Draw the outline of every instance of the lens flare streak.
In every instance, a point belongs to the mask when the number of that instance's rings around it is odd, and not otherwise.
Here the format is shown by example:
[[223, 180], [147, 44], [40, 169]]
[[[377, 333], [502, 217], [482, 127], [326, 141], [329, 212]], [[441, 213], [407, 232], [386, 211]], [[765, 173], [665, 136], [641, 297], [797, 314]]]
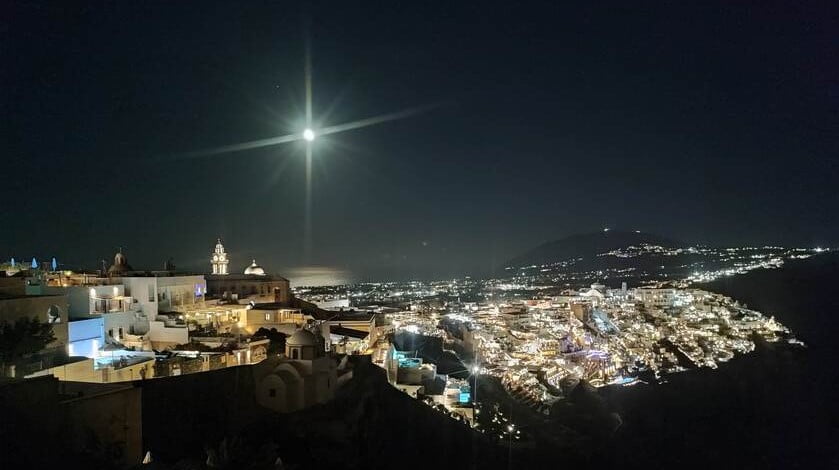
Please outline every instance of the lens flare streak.
[[282, 136], [256, 140], [196, 151], [183, 154], [180, 156], [185, 158], [202, 157], [242, 151], [292, 142], [301, 139], [300, 134], [290, 134]]
[[[254, 149], [302, 140], [309, 142], [315, 140], [316, 132], [308, 127], [303, 133], [293, 134], [233, 144], [214, 148], [195, 151], [180, 155], [185, 158], [210, 156]], [[317, 135], [328, 135], [368, 127], [374, 125], [411, 117], [436, 108], [440, 104], [434, 104], [410, 108], [400, 111], [380, 115], [323, 128], [318, 131]]]
[[380, 115], [359, 120], [327, 127], [320, 130], [320, 134], [324, 135], [337, 133], [366, 127], [387, 122], [398, 120], [417, 115], [440, 106], [440, 104], [433, 104], [429, 105], [419, 106], [399, 111]]

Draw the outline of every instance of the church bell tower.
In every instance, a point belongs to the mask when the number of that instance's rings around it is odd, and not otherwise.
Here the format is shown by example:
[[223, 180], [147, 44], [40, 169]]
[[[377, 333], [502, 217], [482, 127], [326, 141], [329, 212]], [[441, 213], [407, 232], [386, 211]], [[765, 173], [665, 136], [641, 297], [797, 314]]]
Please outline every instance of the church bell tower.
[[219, 238], [215, 247], [215, 250], [212, 256], [211, 260], [213, 271], [212, 273], [218, 275], [228, 275], [228, 267], [229, 261], [223, 245], [220, 238]]

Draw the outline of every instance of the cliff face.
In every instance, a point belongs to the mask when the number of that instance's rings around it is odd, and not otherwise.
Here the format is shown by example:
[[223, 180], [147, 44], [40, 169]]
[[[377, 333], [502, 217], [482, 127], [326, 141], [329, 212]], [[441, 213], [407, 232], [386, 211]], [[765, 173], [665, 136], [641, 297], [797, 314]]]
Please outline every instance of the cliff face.
[[143, 439], [144, 450], [151, 451], [156, 460], [176, 461], [185, 457], [203, 458], [205, 445], [217, 443], [226, 437], [234, 435], [250, 423], [259, 418], [265, 412], [255, 402], [255, 384], [253, 376], [253, 366], [239, 366], [212, 371], [136, 382], [142, 389]]
[[786, 263], [782, 269], [756, 270], [744, 275], [722, 278], [699, 287], [732, 297], [763, 313], [774, 316], [808, 345], [805, 349], [782, 343], [760, 343], [754, 353], [738, 357], [714, 370], [702, 369], [668, 376], [666, 384], [651, 387], [607, 388], [601, 392], [613, 408], [622, 415], [623, 422], [608, 452], [601, 455], [610, 464], [641, 468], [651, 465], [661, 467], [689, 465], [698, 468], [817, 468], [839, 468], [839, 457], [834, 450], [839, 434], [839, 407], [835, 395], [839, 377], [839, 342], [834, 338], [839, 327], [839, 299], [835, 294], [835, 287], [839, 282], [839, 254], [829, 254]]
[[839, 356], [839, 341], [836, 341], [836, 333], [839, 329], [839, 296], [834, 294], [839, 284], [839, 252], [818, 255], [804, 260], [795, 260], [786, 262], [782, 269], [770, 270], [755, 270], [744, 276], [721, 278], [704, 286], [709, 290], [732, 297], [767, 315], [773, 315], [783, 324], [788, 327], [809, 346], [833, 357]]

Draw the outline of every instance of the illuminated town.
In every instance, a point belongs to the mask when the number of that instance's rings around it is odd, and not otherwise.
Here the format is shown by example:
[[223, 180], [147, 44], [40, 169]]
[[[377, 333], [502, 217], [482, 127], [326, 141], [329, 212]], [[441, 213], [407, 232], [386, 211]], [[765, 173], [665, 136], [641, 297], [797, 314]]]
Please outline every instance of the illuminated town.
[[[668, 374], [701, 367], [714, 368], [740, 354], [752, 352], [757, 341], [801, 344], [784, 325], [725, 296], [702, 290], [701, 284], [721, 277], [738, 275], [757, 269], [778, 269], [788, 260], [805, 259], [830, 250], [819, 248], [746, 247], [736, 248], [668, 248], [646, 245], [601, 253], [597, 258], [638, 259], [680, 259], [689, 255], [695, 260], [690, 264], [665, 262], [654, 277], [644, 273], [647, 286], [628, 288], [626, 280], [613, 287], [597, 282], [583, 286], [582, 282], [613, 277], [632, 280], [633, 267], [620, 271], [566, 271], [583, 259], [524, 269], [511, 278], [481, 280], [469, 278], [441, 281], [416, 281], [296, 288], [296, 294], [319, 305], [347, 309], [354, 308], [379, 312], [384, 329], [377, 344], [379, 365], [387, 366], [389, 354], [387, 338], [400, 333], [441, 338], [448, 349], [459, 352], [473, 379], [482, 375], [499, 378], [512, 396], [534, 408], [544, 412], [582, 379], [595, 387], [614, 385], [628, 386], [665, 380]], [[416, 397], [430, 376], [420, 375], [393, 384]], [[433, 366], [416, 360], [400, 362], [406, 368], [424, 368], [433, 378]], [[464, 412], [450, 401], [445, 403], [450, 411]], [[446, 376], [450, 386], [460, 381]], [[537, 268], [539, 275], [526, 273]]]
[[[54, 334], [43, 348], [5, 361], [5, 376], [31, 379], [52, 377], [93, 395], [103, 386], [176, 377], [245, 366], [253, 376], [255, 402], [278, 413], [290, 413], [333, 400], [339, 386], [353, 376], [346, 357], [365, 356], [384, 370], [390, 385], [480, 431], [516, 440], [527, 438], [498, 407], [483, 408], [493, 397], [476, 397], [479, 380], [496, 379], [514, 400], [544, 415], [581, 382], [595, 387], [664, 382], [669, 374], [697, 368], [714, 368], [738, 355], [750, 353], [760, 341], [802, 345], [785, 326], [726, 297], [702, 289], [701, 283], [720, 275], [731, 276], [757, 269], [775, 270], [791, 259], [801, 259], [830, 251], [826, 249], [745, 248], [668, 250], [650, 246], [612, 251], [598, 257], [638, 258], [652, 254], [678, 257], [683, 251], [713, 259], [714, 271], [699, 271], [679, 280], [682, 265], [645, 286], [609, 285], [597, 282], [582, 286], [579, 280], [605, 276], [601, 271], [579, 272], [562, 285], [547, 285], [544, 277], [519, 274], [510, 278], [396, 282], [290, 288], [289, 279], [268, 272], [255, 261], [232, 260], [220, 238], [210, 253], [205, 273], [181, 272], [168, 260], [161, 270], [136, 270], [121, 249], [115, 254], [113, 263], [98, 270], [61, 270], [57, 259], [20, 263], [13, 258], [1, 266], [0, 316], [5, 321], [19, 321], [32, 311]], [[417, 346], [416, 338], [438, 342], [431, 354]]]
[[445, 319], [464, 325], [462, 343], [474, 349], [476, 372], [496, 376], [517, 395], [537, 407], [563, 397], [561, 390], [583, 379], [596, 386], [613, 384], [631, 385], [641, 380], [660, 379], [662, 375], [697, 367], [715, 367], [735, 356], [753, 351], [755, 337], [772, 342], [783, 340], [795, 341], [784, 326], [725, 297], [698, 289], [652, 288], [610, 289], [596, 283], [590, 289], [524, 302], [466, 305], [457, 313], [395, 313], [385, 315], [395, 330], [433, 336], [442, 334], [437, 323]]
[[0, 16], [2, 140], [0, 242], [0, 469], [192, 470], [447, 469], [764, 469], [839, 468], [839, 340], [839, 157], [839, 17], [835, 2], [613, 2], [70, 2], [59, 0], [10, 0]]
[[592, 260], [570, 259], [548, 264], [505, 268], [517, 282], [544, 283], [578, 283], [615, 278], [632, 280], [638, 282], [653, 282], [672, 281], [682, 288], [692, 282], [708, 282], [720, 277], [746, 273], [751, 270], [761, 268], [771, 269], [781, 267], [785, 260], [802, 259], [824, 252], [825, 248], [788, 248], [772, 246], [715, 248], [699, 246], [679, 247], [668, 247], [650, 244], [636, 245], [600, 253]]

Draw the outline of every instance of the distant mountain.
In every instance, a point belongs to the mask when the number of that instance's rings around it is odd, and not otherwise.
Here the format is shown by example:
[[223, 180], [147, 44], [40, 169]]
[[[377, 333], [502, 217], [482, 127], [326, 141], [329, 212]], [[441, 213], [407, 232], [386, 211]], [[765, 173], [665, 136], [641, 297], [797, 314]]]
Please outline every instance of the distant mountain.
[[645, 244], [657, 245], [665, 247], [678, 247], [683, 245], [679, 242], [652, 234], [640, 232], [610, 230], [591, 233], [573, 235], [565, 238], [545, 243], [509, 261], [505, 267], [518, 267], [554, 263], [577, 258], [590, 258], [602, 253], [630, 246], [639, 246]]

